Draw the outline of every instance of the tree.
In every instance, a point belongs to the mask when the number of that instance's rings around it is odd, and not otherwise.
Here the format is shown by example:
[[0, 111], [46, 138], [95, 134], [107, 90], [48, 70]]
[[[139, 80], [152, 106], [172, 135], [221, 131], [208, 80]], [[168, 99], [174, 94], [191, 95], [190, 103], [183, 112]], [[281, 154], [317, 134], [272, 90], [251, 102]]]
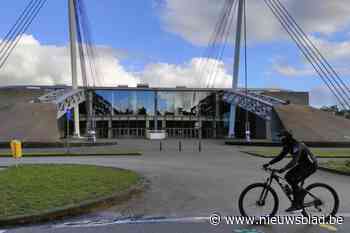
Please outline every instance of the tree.
[[332, 105], [334, 106], [324, 106], [320, 109], [326, 112], [328, 112], [333, 113], [333, 114], [338, 116], [342, 116], [348, 119], [350, 119], [350, 110], [342, 109], [341, 109], [336, 105]]

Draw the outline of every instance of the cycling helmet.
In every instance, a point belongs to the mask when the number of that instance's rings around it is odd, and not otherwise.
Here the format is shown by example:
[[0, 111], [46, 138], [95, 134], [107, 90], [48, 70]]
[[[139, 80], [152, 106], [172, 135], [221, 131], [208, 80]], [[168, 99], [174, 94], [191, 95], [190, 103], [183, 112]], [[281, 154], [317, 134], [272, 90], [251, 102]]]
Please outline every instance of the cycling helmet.
[[292, 134], [291, 131], [284, 130], [282, 131], [278, 134], [278, 136], [280, 139], [282, 143], [282, 145], [289, 145], [293, 144], [296, 140], [294, 139]]

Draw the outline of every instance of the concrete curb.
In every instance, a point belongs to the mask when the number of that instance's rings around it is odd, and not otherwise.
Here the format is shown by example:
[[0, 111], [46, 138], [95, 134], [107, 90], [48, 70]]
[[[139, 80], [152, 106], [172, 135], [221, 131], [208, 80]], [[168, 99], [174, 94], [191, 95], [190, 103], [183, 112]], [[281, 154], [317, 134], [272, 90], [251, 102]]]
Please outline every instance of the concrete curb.
[[61, 220], [66, 218], [75, 216], [87, 213], [114, 205], [116, 205], [131, 199], [132, 196], [141, 193], [145, 190], [146, 186], [146, 179], [142, 177], [139, 182], [128, 189], [124, 191], [115, 193], [111, 195], [93, 200], [90, 200], [79, 203], [81, 204], [66, 206], [61, 208], [57, 208], [38, 214], [33, 215], [29, 215], [17, 216], [5, 219], [0, 219], [0, 227], [7, 227], [24, 225], [35, 224], [55, 220]]
[[225, 141], [225, 145], [240, 146], [256, 146], [273, 147], [280, 147], [281, 145], [281, 143], [277, 142], [264, 142], [254, 141], [250, 142], [240, 141]]
[[[36, 156], [34, 152], [30, 154], [29, 155], [25, 153], [21, 156], [24, 158], [31, 158], [50, 157], [85, 157], [83, 156], [90, 157], [119, 157], [136, 156], [136, 157], [144, 155], [141, 153], [143, 152], [135, 152], [115, 153], [109, 153], [111, 154], [103, 153], [73, 153], [75, 152], [67, 154], [63, 153], [56, 153], [58, 154], [53, 153], [49, 153], [47, 154], [38, 152], [38, 153]], [[0, 158], [11, 158], [14, 157], [10, 154], [8, 154], [4, 155], [0, 153]]]
[[340, 171], [333, 169], [322, 166], [318, 166], [320, 167], [317, 169], [324, 171], [340, 175], [350, 176], [350, 173], [346, 172]]
[[[281, 145], [281, 143], [279, 142], [265, 141], [254, 141], [250, 142], [240, 141], [225, 141], [226, 146], [227, 145], [238, 146], [255, 146], [274, 147], [280, 147]], [[328, 148], [332, 148], [336, 147], [341, 148], [349, 148], [350, 146], [350, 142], [311, 142], [303, 141], [307, 146], [311, 147]]]
[[[23, 141], [22, 144], [23, 148], [34, 148], [32, 149], [39, 148], [62, 148], [66, 147], [66, 143], [64, 142], [27, 142]], [[69, 143], [70, 147], [90, 147], [107, 146], [118, 145], [118, 143], [116, 142], [99, 142], [95, 143], [83, 142], [71, 142]], [[0, 149], [5, 149], [9, 148], [10, 142], [6, 142], [2, 141], [0, 143]]]

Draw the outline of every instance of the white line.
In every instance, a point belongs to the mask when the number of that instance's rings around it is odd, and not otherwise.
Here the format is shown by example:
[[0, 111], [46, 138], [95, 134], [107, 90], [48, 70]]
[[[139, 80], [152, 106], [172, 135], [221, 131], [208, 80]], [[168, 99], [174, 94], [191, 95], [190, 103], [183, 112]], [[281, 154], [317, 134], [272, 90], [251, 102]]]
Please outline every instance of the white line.
[[342, 216], [340, 217], [350, 218], [350, 213], [339, 213], [335, 216]]
[[156, 223], [199, 223], [208, 222], [210, 218], [206, 217], [187, 217], [183, 218], [164, 218], [144, 219], [140, 219], [132, 220], [134, 219], [116, 220], [112, 220], [108, 221], [108, 220], [87, 221], [75, 222], [71, 222], [60, 224], [53, 226], [55, 228], [61, 228], [70, 227], [74, 228], [87, 227], [95, 227], [112, 225], [125, 224]]
[[[207, 222], [209, 221], [209, 217], [184, 217], [182, 218], [163, 218], [129, 219], [112, 220], [105, 219], [93, 220], [89, 220], [74, 222], [67, 222], [62, 224], [54, 225], [53, 228], [65, 228], [69, 227], [73, 228], [92, 227], [96, 227], [112, 225], [129, 224], [140, 224], [163, 223], [202, 223]], [[340, 213], [336, 215], [341, 217], [348, 218], [350, 217], [350, 213]], [[0, 231], [0, 233], [5, 233], [1, 231]], [[278, 215], [281, 216], [285, 216], [283, 215]]]
[[0, 230], [0, 233], [5, 233], [7, 231], [5, 230]]

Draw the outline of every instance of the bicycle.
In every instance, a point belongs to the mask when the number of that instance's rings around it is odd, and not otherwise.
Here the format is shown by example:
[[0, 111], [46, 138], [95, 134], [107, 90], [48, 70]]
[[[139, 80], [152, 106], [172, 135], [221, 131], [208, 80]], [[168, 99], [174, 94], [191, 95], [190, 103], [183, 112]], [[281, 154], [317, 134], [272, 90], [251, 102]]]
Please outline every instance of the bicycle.
[[[285, 179], [277, 174], [278, 173], [276, 169], [266, 168], [265, 171], [270, 172], [270, 174], [265, 183], [254, 183], [246, 187], [242, 192], [239, 198], [239, 210], [242, 216], [258, 217], [259, 216], [267, 216], [271, 217], [276, 215], [279, 205], [279, 198], [271, 183], [275, 180], [289, 200], [292, 202], [292, 189]], [[300, 186], [303, 197], [303, 202], [302, 215], [306, 217], [311, 216], [325, 217], [327, 219], [336, 215], [339, 207], [339, 197], [335, 190], [329, 185], [322, 183], [314, 183], [304, 188], [304, 181], [302, 181]], [[256, 213], [250, 213], [251, 207], [256, 209], [262, 213], [256, 215]], [[263, 211], [270, 203], [273, 205]]]

